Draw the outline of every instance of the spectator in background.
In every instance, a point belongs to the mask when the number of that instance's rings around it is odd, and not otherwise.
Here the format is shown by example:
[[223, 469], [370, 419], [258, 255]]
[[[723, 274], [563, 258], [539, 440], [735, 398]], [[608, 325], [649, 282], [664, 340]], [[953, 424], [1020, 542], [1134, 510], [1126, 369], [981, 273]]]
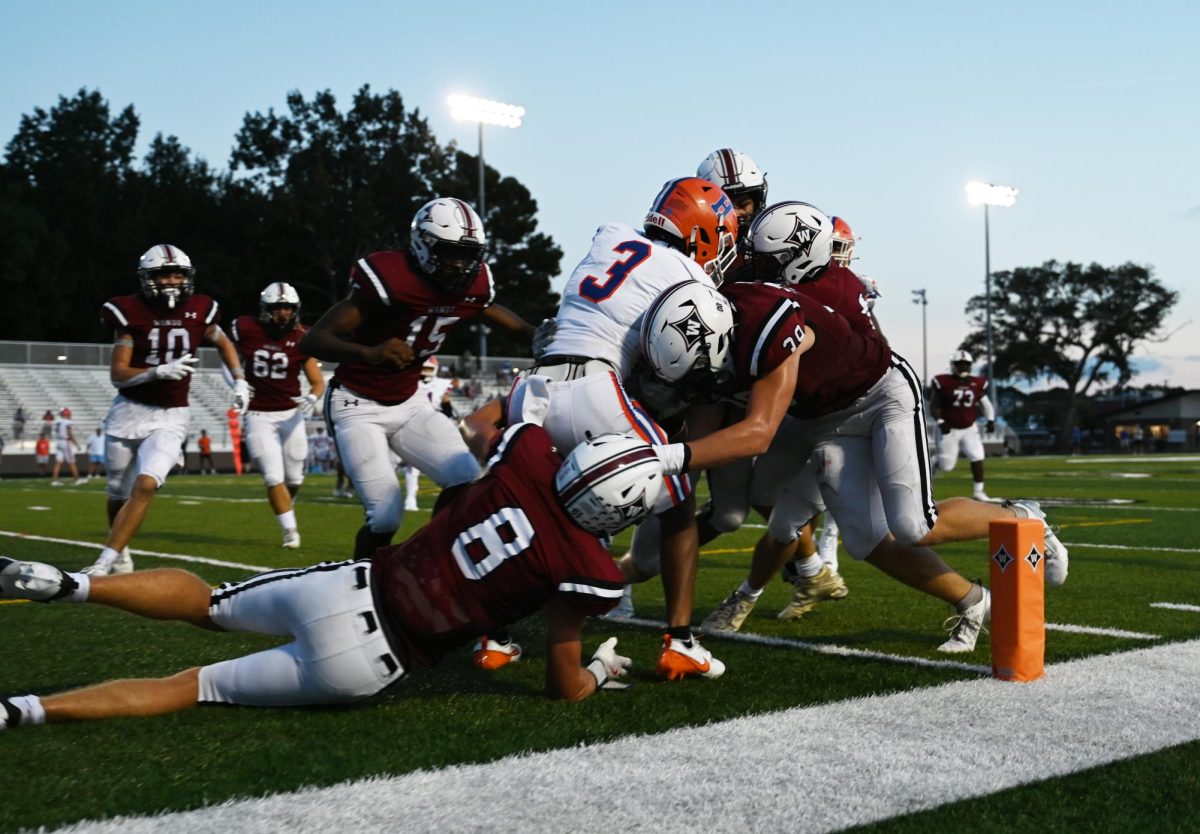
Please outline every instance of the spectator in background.
[[52, 429], [55, 417], [52, 411], [48, 409], [43, 416], [42, 420], [43, 424], [43, 430]]
[[1132, 450], [1134, 454], [1144, 454], [1145, 450], [1145, 431], [1143, 426], [1139, 424], [1134, 427], [1132, 433]]
[[60, 410], [60, 416], [52, 422], [52, 431], [55, 445], [55, 460], [52, 476], [51, 486], [62, 486], [59, 476], [63, 463], [67, 464], [76, 485], [84, 484], [86, 480], [80, 477], [76, 461], [77, 447], [73, 432], [70, 408], [65, 407]]
[[199, 466], [200, 474], [215, 474], [215, 468], [212, 456], [212, 441], [206, 430], [202, 429], [198, 438], [199, 458]]
[[5, 441], [2, 435], [0, 435], [0, 468], [2, 468], [2, 462], [3, 452], [5, 445]]
[[1128, 429], [1124, 428], [1121, 428], [1118, 434], [1119, 443], [1119, 447], [1122, 452], [1130, 452], [1130, 441], [1131, 435]]
[[1082, 452], [1082, 432], [1079, 426], [1077, 425], [1072, 428], [1072, 455], [1080, 455]]
[[26, 421], [26, 417], [22, 407], [18, 406], [13, 416], [13, 439], [17, 442], [21, 441], [23, 437], [23, 433]]
[[93, 477], [101, 477], [104, 473], [103, 467], [105, 448], [105, 439], [100, 428], [97, 428], [92, 436], [88, 439], [87, 450], [89, 465], [87, 476], [89, 480]]
[[44, 476], [49, 474], [50, 442], [47, 431], [43, 429], [35, 444], [35, 459], [39, 468], [40, 475]]

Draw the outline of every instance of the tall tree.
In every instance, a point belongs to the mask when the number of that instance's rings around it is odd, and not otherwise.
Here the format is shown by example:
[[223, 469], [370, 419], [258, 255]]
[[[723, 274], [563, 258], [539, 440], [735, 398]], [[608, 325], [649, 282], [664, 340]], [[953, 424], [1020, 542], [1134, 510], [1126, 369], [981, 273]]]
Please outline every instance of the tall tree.
[[[1045, 375], [1063, 380], [1068, 392], [1065, 414], [1059, 429], [1059, 447], [1066, 449], [1081, 397], [1086, 397], [1096, 384], [1111, 380], [1123, 385], [1134, 375], [1131, 359], [1140, 345], [1158, 338], [1178, 295], [1156, 279], [1150, 267], [1129, 263], [1113, 267], [1049, 261], [1040, 266], [995, 273], [992, 282], [992, 303], [995, 377], [1020, 377], [1032, 380]], [[987, 297], [982, 294], [969, 299], [966, 309], [975, 328], [961, 346], [977, 353], [986, 348], [985, 315]]]
[[[355, 95], [348, 109], [341, 111], [331, 91], [319, 92], [310, 99], [295, 91], [287, 96], [287, 112], [247, 113], [230, 161], [236, 185], [265, 199], [265, 227], [270, 231], [256, 244], [275, 269], [275, 279], [288, 279], [321, 308], [343, 294], [353, 260], [373, 250], [402, 246], [414, 211], [434, 196], [474, 194], [476, 158], [439, 143], [419, 111], [406, 109], [397, 91], [375, 94], [365, 85]], [[489, 169], [489, 179], [494, 184], [484, 225], [491, 241], [499, 301], [536, 320], [554, 309], [556, 298], [549, 290], [549, 278], [557, 272], [561, 252], [548, 237], [536, 233], [536, 204], [522, 185]], [[466, 344], [467, 334], [459, 331], [446, 348], [451, 351]], [[528, 345], [505, 345], [500, 345], [526, 353]]]

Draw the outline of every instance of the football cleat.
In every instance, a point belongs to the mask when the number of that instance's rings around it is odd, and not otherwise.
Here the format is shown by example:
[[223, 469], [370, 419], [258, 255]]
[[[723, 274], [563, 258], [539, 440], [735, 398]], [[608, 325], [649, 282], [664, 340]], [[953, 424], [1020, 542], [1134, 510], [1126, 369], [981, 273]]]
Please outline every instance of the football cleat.
[[121, 549], [119, 556], [111, 564], [109, 570], [110, 575], [118, 575], [132, 573], [134, 570], [134, 565], [132, 557], [128, 547]]
[[521, 658], [522, 652], [520, 645], [515, 642], [503, 644], [490, 639], [484, 634], [475, 644], [473, 648], [473, 665], [481, 669], [492, 671], [496, 670], [512, 662], [516, 662]]
[[801, 618], [815, 607], [820, 601], [844, 599], [848, 594], [848, 589], [841, 575], [829, 565], [824, 563], [820, 572], [812, 577], [801, 577], [792, 572], [784, 577], [796, 587], [792, 600], [776, 617], [781, 620], [793, 620]]
[[720, 677], [725, 671], [725, 664], [717, 659], [693, 636], [689, 645], [683, 641], [674, 639], [667, 633], [664, 637], [664, 644], [657, 663], [658, 674], [668, 680], [681, 680], [686, 677], [694, 675], [711, 679]]
[[284, 530], [281, 547], [289, 549], [299, 549], [301, 546], [301, 538], [297, 530], [293, 528], [294, 529]]
[[1036, 500], [1011, 500], [1003, 503], [1003, 506], [1014, 511], [1018, 518], [1034, 518], [1042, 521], [1044, 526], [1045, 564], [1045, 582], [1052, 586], [1062, 586], [1067, 578], [1069, 562], [1067, 549], [1058, 538], [1052, 527], [1046, 521], [1046, 515]]
[[950, 638], [938, 647], [938, 651], [945, 653], [965, 653], [974, 651], [979, 634], [987, 631], [984, 624], [990, 622], [991, 608], [990, 590], [983, 588], [983, 597], [979, 602], [963, 611], [948, 618], [943, 624], [943, 628], [950, 630]]
[[701, 630], [706, 633], [737, 632], [754, 607], [757, 600], [751, 598], [743, 593], [739, 589], [734, 591], [705, 618], [701, 625]]
[[20, 599], [41, 602], [48, 602], [62, 598], [78, 588], [78, 583], [70, 576], [50, 565], [38, 562], [21, 562], [8, 557], [0, 557], [0, 597]]

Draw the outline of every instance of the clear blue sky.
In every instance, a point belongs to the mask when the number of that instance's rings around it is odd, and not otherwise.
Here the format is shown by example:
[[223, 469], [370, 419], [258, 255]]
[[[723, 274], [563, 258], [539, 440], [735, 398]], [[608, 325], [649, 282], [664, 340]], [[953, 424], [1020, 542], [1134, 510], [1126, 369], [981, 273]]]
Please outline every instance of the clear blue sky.
[[519, 130], [486, 129], [485, 154], [489, 164], [527, 184], [538, 201], [540, 225], [564, 248], [566, 272], [585, 253], [594, 227], [609, 219], [638, 223], [663, 180], [690, 173], [712, 149], [729, 145], [747, 152], [768, 172], [771, 199], [803, 199], [846, 218], [860, 237], [856, 269], [877, 279], [885, 296], [876, 308], [895, 347], [921, 366], [921, 324], [909, 290], [928, 288], [930, 373], [941, 370], [967, 330], [962, 307], [983, 283], [983, 210], [966, 205], [962, 184], [973, 178], [1020, 187], [1017, 207], [992, 210], [993, 269], [1060, 260], [1146, 263], [1183, 298], [1170, 320], [1175, 336], [1144, 351], [1138, 384], [1166, 381], [1200, 388], [1200, 296], [1196, 289], [1200, 232], [1200, 58], [1200, 2], [1032, 2], [598, 3], [216, 2], [192, 4], [7, 0], [0, 10], [0, 137], [11, 138], [21, 115], [84, 87], [99, 89], [115, 109], [132, 103], [141, 117], [143, 146], [157, 132], [172, 134], [217, 167], [224, 167], [244, 113], [283, 105], [286, 92], [331, 89], [344, 102], [363, 83], [397, 90], [428, 117], [439, 138], [475, 150], [475, 127], [452, 122], [444, 104], [447, 94], [461, 92], [523, 104], [529, 114]]

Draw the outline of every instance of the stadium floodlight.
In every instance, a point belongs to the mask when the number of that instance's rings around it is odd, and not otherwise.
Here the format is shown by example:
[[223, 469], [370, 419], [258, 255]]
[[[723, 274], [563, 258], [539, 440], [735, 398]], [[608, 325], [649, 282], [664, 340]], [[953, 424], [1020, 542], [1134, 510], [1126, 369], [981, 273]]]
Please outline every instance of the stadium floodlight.
[[989, 207], [1013, 207], [1019, 190], [1013, 187], [970, 180], [965, 187], [968, 203], [974, 206], [983, 205], [985, 221], [985, 274], [986, 332], [986, 371], [988, 383], [987, 392], [995, 399], [993, 368], [993, 340], [991, 284]]
[[910, 290], [913, 295], [912, 302], [920, 306], [922, 310], [922, 333], [923, 347], [922, 378], [922, 397], [928, 388], [927, 359], [927, 321], [926, 312], [928, 304], [926, 288]]
[[453, 94], [446, 99], [454, 120], [473, 122], [478, 124], [479, 162], [479, 213], [486, 223], [485, 186], [485, 167], [483, 151], [483, 125], [490, 125], [511, 128], [519, 127], [526, 112], [525, 108], [517, 105], [459, 94]]

